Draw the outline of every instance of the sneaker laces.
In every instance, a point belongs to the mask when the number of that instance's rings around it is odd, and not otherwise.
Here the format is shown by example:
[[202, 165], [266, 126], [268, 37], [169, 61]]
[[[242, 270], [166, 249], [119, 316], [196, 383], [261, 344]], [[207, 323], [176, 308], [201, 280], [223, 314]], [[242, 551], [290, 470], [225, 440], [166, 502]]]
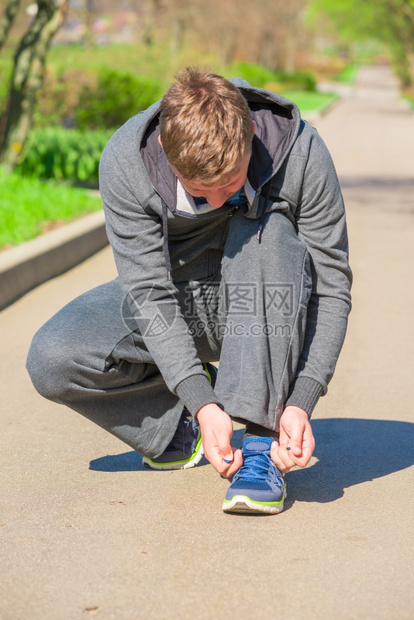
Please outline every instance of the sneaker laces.
[[278, 486], [283, 488], [283, 476], [276, 466], [271, 458], [268, 454], [261, 452], [252, 452], [252, 453], [244, 456], [244, 463], [235, 475], [233, 480], [245, 480], [256, 481], [261, 480], [266, 482], [270, 482]]

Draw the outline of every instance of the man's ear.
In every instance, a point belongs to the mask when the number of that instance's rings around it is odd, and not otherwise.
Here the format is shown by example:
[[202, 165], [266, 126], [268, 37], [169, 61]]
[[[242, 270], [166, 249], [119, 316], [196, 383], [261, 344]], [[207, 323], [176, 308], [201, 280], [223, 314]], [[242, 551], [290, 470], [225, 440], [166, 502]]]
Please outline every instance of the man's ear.
[[158, 137], [158, 141], [162, 149], [162, 145], [161, 136], [159, 133]]

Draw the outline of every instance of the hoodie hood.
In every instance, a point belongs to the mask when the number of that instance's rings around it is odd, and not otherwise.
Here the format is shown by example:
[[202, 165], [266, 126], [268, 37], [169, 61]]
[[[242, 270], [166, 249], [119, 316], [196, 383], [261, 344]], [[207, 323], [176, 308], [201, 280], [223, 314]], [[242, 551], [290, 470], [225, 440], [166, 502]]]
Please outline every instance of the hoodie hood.
[[[239, 89], [248, 102], [254, 120], [257, 126], [252, 145], [252, 155], [248, 171], [248, 181], [255, 192], [260, 191], [263, 186], [280, 168], [293, 145], [298, 134], [301, 120], [299, 110], [295, 104], [281, 96], [266, 90], [252, 87], [245, 81], [238, 78], [231, 80]], [[180, 209], [177, 209], [177, 179], [172, 170], [159, 143], [158, 138], [160, 133], [159, 124], [160, 101], [146, 111], [148, 119], [142, 129], [140, 147], [140, 151], [143, 162], [152, 184], [167, 206], [170, 211], [179, 213]]]

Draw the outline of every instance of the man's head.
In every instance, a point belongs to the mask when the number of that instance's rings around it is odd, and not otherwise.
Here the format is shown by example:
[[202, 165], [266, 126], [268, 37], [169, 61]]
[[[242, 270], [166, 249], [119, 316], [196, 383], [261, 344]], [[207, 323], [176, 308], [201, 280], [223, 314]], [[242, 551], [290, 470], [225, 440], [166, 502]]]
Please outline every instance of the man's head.
[[166, 93], [161, 103], [160, 126], [160, 138], [166, 157], [178, 177], [195, 187], [225, 187], [241, 174], [247, 174], [246, 162], [250, 157], [254, 128], [251, 115], [247, 102], [241, 93], [231, 82], [220, 76], [206, 72], [199, 72], [191, 67], [179, 73], [177, 80]]

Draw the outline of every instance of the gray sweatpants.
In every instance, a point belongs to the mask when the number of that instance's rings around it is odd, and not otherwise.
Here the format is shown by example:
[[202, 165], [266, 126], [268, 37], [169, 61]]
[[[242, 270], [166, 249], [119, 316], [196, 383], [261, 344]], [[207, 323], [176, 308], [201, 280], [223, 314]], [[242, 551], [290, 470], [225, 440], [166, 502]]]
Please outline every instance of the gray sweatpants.
[[[312, 286], [309, 256], [305, 244], [298, 238], [291, 222], [281, 213], [273, 212], [266, 216], [260, 241], [256, 238], [260, 221], [246, 218], [237, 212], [232, 219], [224, 251], [220, 272], [208, 282], [191, 282], [178, 284], [179, 300], [202, 362], [220, 361], [215, 392], [231, 417], [275, 431], [298, 363], [305, 335], [307, 306]], [[115, 435], [140, 453], [154, 458], [163, 452], [174, 434], [184, 405], [167, 387], [128, 311], [119, 281], [115, 279], [76, 298], [47, 322], [34, 337], [27, 360], [27, 368], [37, 392], [47, 398], [70, 407]], [[191, 312], [187, 309], [191, 298]]]

